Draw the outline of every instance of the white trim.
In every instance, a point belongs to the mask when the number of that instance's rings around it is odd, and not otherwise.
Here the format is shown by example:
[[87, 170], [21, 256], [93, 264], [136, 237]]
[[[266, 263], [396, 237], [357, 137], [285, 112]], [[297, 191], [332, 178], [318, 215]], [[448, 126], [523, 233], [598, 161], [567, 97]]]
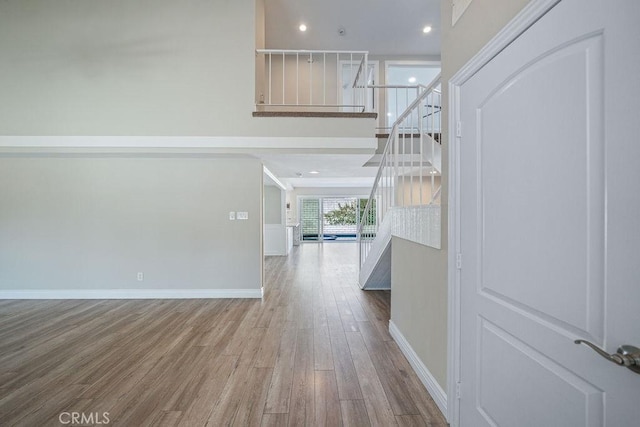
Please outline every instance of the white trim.
[[10, 136], [2, 135], [0, 139], [0, 148], [66, 148], [83, 149], [94, 148], [147, 149], [155, 148], [174, 149], [224, 149], [228, 152], [239, 151], [250, 149], [298, 149], [331, 148], [370, 149], [376, 146], [377, 142], [375, 138], [371, 137], [245, 137], [219, 136], [75, 136]]
[[262, 298], [264, 288], [258, 289], [68, 289], [46, 290], [0, 290], [0, 300], [3, 299], [208, 299], [213, 298], [217, 299], [226, 298]]
[[[455, 86], [450, 80], [448, 88], [449, 92], [449, 109], [447, 113], [449, 117], [449, 134], [447, 143], [449, 152], [448, 169], [448, 253], [448, 317], [447, 321], [448, 335], [448, 341], [447, 345], [449, 358], [447, 365], [447, 390], [449, 395], [454, 396], [456, 384], [460, 381], [460, 300], [459, 293], [460, 279], [455, 260], [460, 247], [460, 237], [458, 231], [460, 227], [459, 194], [459, 137], [454, 137], [452, 142], [451, 136], [456, 135], [455, 129], [459, 116], [456, 112], [459, 107], [459, 86]], [[448, 407], [447, 420], [452, 427], [459, 427], [459, 403], [457, 399]]]
[[[447, 390], [449, 396], [454, 396], [456, 385], [461, 381], [460, 374], [460, 271], [456, 267], [454, 260], [460, 251], [460, 231], [459, 177], [460, 173], [459, 162], [459, 146], [461, 138], [453, 137], [456, 133], [456, 125], [460, 118], [460, 87], [512, 42], [545, 14], [561, 0], [531, 0], [512, 20], [449, 80], [448, 85], [449, 106], [447, 112], [449, 120], [448, 125], [448, 134], [449, 166], [448, 177], [449, 187], [448, 202], [449, 206], [448, 219], [448, 302], [448, 350], [449, 358], [447, 366]], [[459, 400], [452, 398], [452, 404], [448, 407], [447, 419], [452, 427], [458, 427], [460, 422], [460, 413]]]
[[263, 165], [263, 173], [269, 177], [281, 190], [286, 191], [287, 188], [267, 167]]
[[286, 204], [286, 188], [287, 187], [283, 188], [280, 194], [281, 204], [281, 224], [285, 226], [286, 228], [287, 224], [287, 214], [286, 209], [287, 211]]
[[545, 14], [561, 0], [532, 0], [504, 27], [472, 58], [450, 79], [450, 83], [454, 82], [459, 86], [479, 71], [485, 65]]
[[396, 325], [390, 319], [389, 324], [389, 330], [390, 334], [394, 339], [425, 387], [442, 413], [446, 416], [447, 412], [447, 395], [431, 373], [420, 359], [402, 333]]

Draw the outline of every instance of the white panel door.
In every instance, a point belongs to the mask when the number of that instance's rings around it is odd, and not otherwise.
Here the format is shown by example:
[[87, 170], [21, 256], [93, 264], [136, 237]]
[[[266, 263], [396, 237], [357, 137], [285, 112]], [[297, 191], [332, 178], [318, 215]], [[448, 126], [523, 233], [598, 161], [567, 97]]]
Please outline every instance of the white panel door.
[[460, 146], [460, 245], [463, 263], [460, 275], [461, 340], [460, 371], [461, 386], [460, 423], [462, 427], [488, 426], [640, 426], [640, 375], [609, 362], [584, 345], [575, 345], [574, 339], [587, 339], [612, 354], [622, 343], [640, 347], [640, 29], [640, 7], [636, 0], [563, 0], [460, 87], [460, 117], [463, 125]]

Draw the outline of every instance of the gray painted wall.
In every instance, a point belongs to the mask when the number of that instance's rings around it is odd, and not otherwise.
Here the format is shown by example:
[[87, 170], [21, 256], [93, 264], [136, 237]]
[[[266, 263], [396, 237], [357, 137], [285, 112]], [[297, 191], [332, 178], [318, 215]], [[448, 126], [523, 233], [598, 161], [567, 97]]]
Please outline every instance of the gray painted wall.
[[255, 105], [255, 48], [263, 43], [264, 3], [251, 0], [157, 0], [153, 1], [109, 0], [76, 1], [68, 0], [6, 0], [0, 2], [0, 121], [0, 135], [226, 136], [347, 136], [370, 137], [375, 119], [350, 120], [346, 119], [311, 120], [285, 118], [277, 119], [251, 118]]
[[[474, 0], [455, 25], [451, 26], [452, 16], [452, 0], [442, 0], [441, 10], [442, 42], [443, 137], [442, 204], [442, 250], [437, 250], [424, 247], [414, 247], [402, 243], [397, 245], [394, 239], [392, 266], [392, 319], [409, 342], [427, 368], [434, 376], [442, 388], [446, 391], [447, 348], [445, 339], [447, 332], [446, 312], [448, 303], [447, 296], [448, 240], [448, 146], [449, 142], [448, 127], [448, 80], [471, 58], [530, 1], [528, 0]], [[419, 254], [418, 265], [412, 266], [409, 262], [415, 254]], [[407, 274], [403, 270], [411, 272], [424, 267], [423, 274]]]
[[446, 390], [447, 378], [447, 304], [447, 287], [441, 284], [446, 281], [446, 270], [441, 268], [439, 256], [441, 251], [413, 242], [396, 237], [392, 237], [392, 269], [391, 318], [443, 389]]
[[[260, 289], [262, 277], [261, 205], [262, 195], [262, 164], [256, 159], [79, 157], [6, 157], [0, 157], [0, 290], [83, 289]], [[248, 211], [249, 221], [229, 221], [229, 211]], [[136, 272], [144, 272], [144, 282], [136, 281]]]

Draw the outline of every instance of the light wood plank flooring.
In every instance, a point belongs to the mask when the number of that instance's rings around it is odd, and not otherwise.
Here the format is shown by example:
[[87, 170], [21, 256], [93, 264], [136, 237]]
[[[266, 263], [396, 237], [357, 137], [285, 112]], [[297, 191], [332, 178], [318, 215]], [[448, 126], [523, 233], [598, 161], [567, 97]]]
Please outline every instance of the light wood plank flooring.
[[304, 244], [287, 257], [267, 257], [264, 300], [120, 300], [0, 301], [0, 426], [60, 426], [59, 413], [68, 412], [101, 415], [106, 411], [112, 426], [288, 426], [447, 426], [445, 421], [388, 332], [390, 293], [382, 291], [361, 292], [357, 287], [357, 246], [350, 243]]

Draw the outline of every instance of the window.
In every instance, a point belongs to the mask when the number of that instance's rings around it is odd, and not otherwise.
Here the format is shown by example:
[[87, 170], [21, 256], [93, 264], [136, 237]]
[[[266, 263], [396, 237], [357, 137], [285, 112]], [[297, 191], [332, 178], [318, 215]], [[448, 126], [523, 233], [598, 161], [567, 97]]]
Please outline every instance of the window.
[[392, 89], [387, 92], [387, 105], [386, 112], [387, 126], [389, 129], [397, 119], [418, 96], [419, 90], [416, 86], [421, 85], [425, 86], [432, 82], [435, 77], [440, 73], [440, 63], [414, 61], [412, 62], [402, 61], [386, 62], [386, 85], [391, 86], [405, 86], [405, 88]]

